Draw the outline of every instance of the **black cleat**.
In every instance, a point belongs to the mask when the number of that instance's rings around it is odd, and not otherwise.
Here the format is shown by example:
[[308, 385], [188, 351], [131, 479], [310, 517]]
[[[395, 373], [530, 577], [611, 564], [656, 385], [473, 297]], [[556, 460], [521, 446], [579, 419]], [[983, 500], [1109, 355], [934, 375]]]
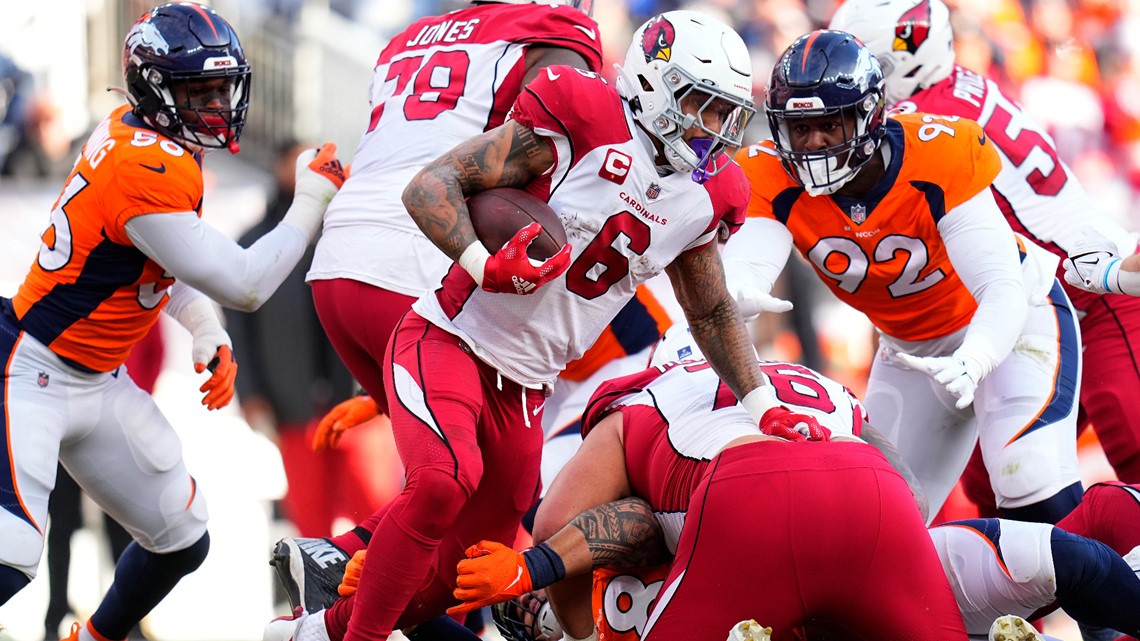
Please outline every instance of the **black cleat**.
[[292, 608], [300, 607], [307, 612], [312, 613], [329, 608], [339, 597], [337, 589], [343, 578], [349, 555], [326, 538], [302, 538], [286, 537], [277, 542], [270, 561], [286, 593]]

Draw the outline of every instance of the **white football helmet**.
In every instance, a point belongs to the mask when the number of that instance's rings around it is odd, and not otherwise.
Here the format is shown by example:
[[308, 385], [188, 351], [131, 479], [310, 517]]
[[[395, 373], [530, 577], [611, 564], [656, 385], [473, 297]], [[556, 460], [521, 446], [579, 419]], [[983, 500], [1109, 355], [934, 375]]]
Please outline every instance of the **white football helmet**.
[[587, 15], [592, 16], [594, 0], [466, 0], [471, 4], [497, 3], [504, 4], [540, 4], [554, 6], [566, 5], [578, 9]]
[[[752, 97], [752, 70], [751, 57], [741, 37], [728, 25], [698, 12], [681, 10], [662, 13], [646, 22], [635, 33], [623, 65], [614, 65], [618, 72], [617, 89], [621, 96], [628, 100], [634, 116], [641, 126], [663, 143], [666, 158], [674, 171], [693, 171], [696, 182], [701, 182], [729, 164], [716, 162], [717, 156], [728, 148], [740, 146], [745, 128], [755, 109]], [[718, 132], [704, 126], [702, 117], [705, 109], [720, 110], [722, 126]], [[680, 104], [692, 94], [703, 100], [697, 115], [685, 115]], [[691, 146], [682, 139], [685, 130], [698, 125], [710, 137], [696, 139]]]
[[947, 78], [952, 72], [955, 61], [952, 30], [947, 6], [940, 0], [847, 0], [838, 8], [828, 28], [847, 32], [859, 38], [879, 61], [886, 81], [885, 96], [888, 104], [895, 104]]

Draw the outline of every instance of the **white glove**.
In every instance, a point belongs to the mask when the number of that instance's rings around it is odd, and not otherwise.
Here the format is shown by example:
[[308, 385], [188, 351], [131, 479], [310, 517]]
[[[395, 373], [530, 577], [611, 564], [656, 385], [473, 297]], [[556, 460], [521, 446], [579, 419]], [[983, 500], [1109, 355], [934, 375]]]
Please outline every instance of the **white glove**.
[[347, 172], [335, 155], [337, 145], [325, 142], [319, 149], [307, 149], [299, 155], [296, 161], [296, 179], [293, 201], [283, 220], [293, 225], [306, 234], [311, 241], [320, 229], [325, 209], [347, 178]]
[[898, 352], [895, 357], [907, 368], [922, 372], [944, 387], [952, 395], [958, 399], [954, 405], [959, 409], [964, 409], [973, 403], [975, 393], [981, 378], [981, 366], [971, 359], [957, 356], [939, 357], [920, 357]]
[[777, 298], [757, 287], [750, 285], [742, 285], [735, 288], [733, 295], [740, 310], [742, 317], [747, 321], [757, 317], [764, 312], [782, 313], [793, 309], [793, 304], [789, 301]]
[[1118, 248], [1112, 240], [1093, 230], [1086, 229], [1069, 252], [1069, 257], [1064, 261], [1065, 279], [1072, 286], [1091, 292], [1100, 294], [1111, 293], [1122, 293], [1119, 282], [1119, 272], [1121, 260], [1117, 254]]

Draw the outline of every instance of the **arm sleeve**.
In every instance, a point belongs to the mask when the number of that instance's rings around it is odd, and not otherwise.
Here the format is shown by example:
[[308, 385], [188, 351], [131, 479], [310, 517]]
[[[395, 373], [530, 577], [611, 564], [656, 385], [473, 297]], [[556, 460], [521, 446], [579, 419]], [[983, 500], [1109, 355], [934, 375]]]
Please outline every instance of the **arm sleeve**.
[[722, 250], [726, 281], [730, 292], [736, 292], [743, 286], [754, 287], [769, 294], [775, 281], [785, 267], [793, 242], [791, 233], [784, 225], [774, 219], [749, 217]]
[[134, 245], [175, 277], [226, 307], [246, 311], [257, 310], [279, 286], [297, 265], [309, 243], [305, 232], [283, 221], [246, 250], [190, 212], [173, 214], [150, 214], [131, 218], [126, 224], [127, 234]]
[[971, 358], [981, 366], [981, 377], [987, 376], [1011, 352], [1027, 318], [1028, 306], [1016, 241], [990, 191], [986, 189], [949, 212], [937, 225], [955, 270], [978, 304], [961, 346], [955, 353], [959, 357]]

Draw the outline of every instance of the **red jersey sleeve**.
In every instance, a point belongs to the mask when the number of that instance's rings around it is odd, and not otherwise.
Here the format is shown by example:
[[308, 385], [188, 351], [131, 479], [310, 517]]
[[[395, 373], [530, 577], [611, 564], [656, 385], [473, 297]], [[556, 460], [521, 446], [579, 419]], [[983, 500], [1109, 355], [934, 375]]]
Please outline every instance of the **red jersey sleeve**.
[[520, 11], [516, 23], [517, 33], [526, 34], [516, 41], [526, 44], [565, 48], [582, 56], [586, 60], [589, 70], [596, 72], [600, 71], [603, 63], [598, 26], [590, 17], [578, 10], [567, 6], [526, 5], [524, 10]]
[[583, 438], [604, 418], [614, 411], [616, 403], [625, 397], [639, 392], [656, 379], [661, 376], [662, 372], [659, 368], [649, 368], [636, 373], [608, 380], [600, 384], [588, 402], [581, 419]]
[[587, 151], [603, 145], [619, 143], [628, 140], [630, 135], [620, 97], [614, 88], [598, 75], [571, 67], [559, 65], [548, 67], [526, 86], [514, 103], [510, 118], [542, 135], [555, 135], [567, 138], [578, 156], [584, 155]]
[[730, 236], [738, 231], [744, 222], [749, 201], [749, 182], [741, 167], [726, 154], [718, 159], [718, 165], [727, 165], [703, 185], [708, 192], [714, 211], [714, 218], [706, 232], [717, 229], [717, 242], [726, 242]]

